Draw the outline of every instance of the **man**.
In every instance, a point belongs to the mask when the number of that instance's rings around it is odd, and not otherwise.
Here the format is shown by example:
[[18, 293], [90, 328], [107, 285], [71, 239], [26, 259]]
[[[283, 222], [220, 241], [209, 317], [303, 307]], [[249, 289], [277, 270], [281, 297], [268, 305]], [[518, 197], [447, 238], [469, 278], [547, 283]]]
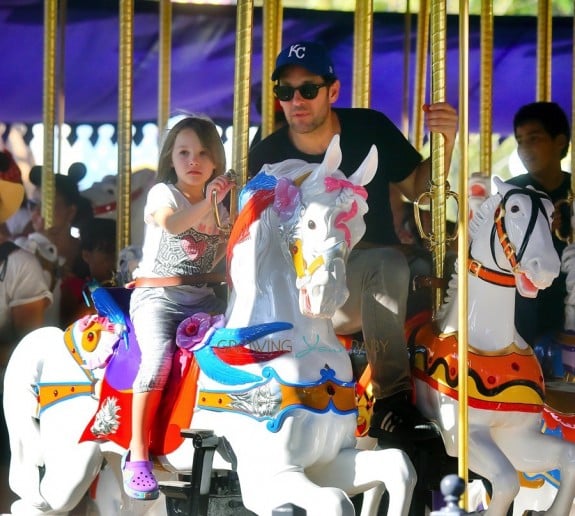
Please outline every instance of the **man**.
[[[412, 385], [404, 328], [410, 271], [404, 254], [390, 246], [400, 243], [394, 231], [388, 184], [394, 183], [408, 199], [413, 200], [428, 188], [430, 177], [430, 161], [424, 160], [386, 116], [374, 110], [362, 109], [338, 109], [331, 107], [338, 99], [340, 87], [331, 59], [323, 47], [315, 42], [302, 42], [287, 46], [277, 58], [272, 80], [276, 81], [274, 92], [285, 114], [287, 124], [255, 146], [249, 154], [249, 171], [253, 176], [266, 163], [279, 162], [289, 158], [297, 158], [312, 162], [320, 162], [333, 136], [339, 133], [343, 157], [340, 169], [350, 175], [366, 156], [372, 144], [377, 145], [379, 162], [376, 176], [367, 187], [369, 210], [365, 218], [366, 232], [362, 241], [350, 254], [347, 267], [347, 279], [350, 297], [333, 318], [335, 330], [342, 335], [363, 331], [368, 361], [371, 365], [373, 390], [376, 401], [369, 434], [378, 438], [381, 447], [402, 447], [411, 441], [435, 437], [435, 428], [420, 415], [411, 403]], [[446, 171], [449, 166], [456, 136], [457, 114], [450, 105], [443, 103], [424, 107], [429, 130], [443, 134], [445, 139]]]
[[[555, 249], [561, 257], [566, 244], [565, 238], [569, 236], [570, 228], [570, 207], [567, 203], [571, 188], [571, 174], [561, 170], [561, 162], [568, 152], [571, 134], [569, 122], [565, 113], [559, 105], [553, 102], [535, 102], [522, 106], [515, 115], [513, 122], [514, 132], [518, 147], [518, 154], [527, 172], [511, 179], [506, 182], [522, 187], [531, 186], [547, 194], [555, 205], [555, 211], [553, 215], [553, 240]], [[516, 299], [515, 322], [518, 333], [532, 346], [536, 345], [539, 339], [545, 335], [562, 330], [564, 326], [564, 300], [566, 295], [565, 274], [561, 273], [553, 282], [549, 288], [539, 292], [536, 298], [530, 299], [517, 295]]]

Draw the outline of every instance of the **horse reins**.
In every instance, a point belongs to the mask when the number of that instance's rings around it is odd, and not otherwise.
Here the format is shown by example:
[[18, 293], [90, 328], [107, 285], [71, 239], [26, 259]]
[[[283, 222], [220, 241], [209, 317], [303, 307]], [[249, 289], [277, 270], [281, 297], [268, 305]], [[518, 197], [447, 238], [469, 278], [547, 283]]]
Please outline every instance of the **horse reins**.
[[[545, 194], [530, 189], [514, 188], [505, 194], [495, 211], [494, 216], [494, 224], [492, 228], [490, 247], [493, 260], [501, 271], [494, 270], [484, 266], [472, 257], [470, 247], [468, 259], [468, 269], [470, 273], [483, 280], [496, 285], [508, 287], [515, 287], [515, 278], [514, 274], [506, 272], [497, 262], [494, 244], [497, 237], [507, 260], [511, 266], [512, 272], [516, 270], [525, 251], [530, 237], [533, 231], [539, 212], [547, 216], [541, 199], [546, 198]], [[510, 240], [505, 227], [505, 205], [509, 198], [515, 194], [522, 194], [527, 195], [531, 198], [534, 208], [531, 212], [530, 219], [522, 242], [518, 252], [516, 253], [514, 244]]]

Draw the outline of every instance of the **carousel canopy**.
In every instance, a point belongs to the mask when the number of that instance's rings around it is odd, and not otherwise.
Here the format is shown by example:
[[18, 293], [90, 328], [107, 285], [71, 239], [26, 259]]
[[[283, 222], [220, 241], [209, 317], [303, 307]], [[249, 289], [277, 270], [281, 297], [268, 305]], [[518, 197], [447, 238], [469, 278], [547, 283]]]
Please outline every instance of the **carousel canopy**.
[[[184, 112], [203, 113], [222, 123], [231, 123], [233, 110], [234, 64], [236, 17], [236, 6], [209, 6], [173, 4], [171, 109], [173, 114]], [[113, 122], [118, 119], [118, 59], [119, 29], [118, 2], [105, 0], [68, 0], [66, 14], [64, 80], [65, 102], [65, 121], [70, 124]], [[3, 72], [0, 76], [0, 121], [34, 123], [42, 121], [43, 65], [43, 0], [0, 0], [0, 44], [3, 49]], [[535, 17], [495, 17], [494, 26], [493, 90], [493, 132], [510, 134], [513, 113], [523, 104], [536, 100], [536, 76], [537, 22]], [[403, 84], [405, 32], [405, 16], [397, 13], [376, 13], [374, 17], [372, 107], [382, 111], [399, 125], [404, 91], [410, 91], [410, 107], [412, 103], [417, 23], [414, 15], [411, 23], [410, 85]], [[354, 13], [288, 9], [284, 11], [283, 44], [305, 39], [321, 41], [330, 49], [342, 87], [338, 106], [351, 105]], [[157, 118], [159, 2], [136, 0], [134, 27], [133, 118], [135, 122], [153, 121]], [[553, 23], [552, 68], [552, 97], [571, 115], [573, 27], [571, 18], [554, 18]], [[478, 129], [479, 107], [480, 17], [470, 17], [469, 93], [469, 121], [471, 132]], [[458, 105], [458, 18], [448, 15], [446, 76], [446, 100]], [[262, 34], [261, 9], [256, 8], [254, 21], [251, 124], [259, 124], [258, 104], [261, 88]]]

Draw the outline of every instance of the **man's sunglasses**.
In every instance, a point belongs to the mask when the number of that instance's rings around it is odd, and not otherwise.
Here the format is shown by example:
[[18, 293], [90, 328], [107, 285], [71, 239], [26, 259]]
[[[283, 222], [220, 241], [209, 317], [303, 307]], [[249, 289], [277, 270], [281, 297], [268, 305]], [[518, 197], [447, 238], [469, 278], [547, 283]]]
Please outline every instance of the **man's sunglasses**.
[[277, 99], [284, 102], [292, 100], [296, 91], [298, 91], [303, 98], [307, 100], [311, 100], [317, 97], [320, 88], [327, 86], [327, 83], [318, 84], [308, 83], [304, 83], [298, 87], [294, 87], [287, 85], [281, 85], [277, 84], [274, 86], [273, 91]]

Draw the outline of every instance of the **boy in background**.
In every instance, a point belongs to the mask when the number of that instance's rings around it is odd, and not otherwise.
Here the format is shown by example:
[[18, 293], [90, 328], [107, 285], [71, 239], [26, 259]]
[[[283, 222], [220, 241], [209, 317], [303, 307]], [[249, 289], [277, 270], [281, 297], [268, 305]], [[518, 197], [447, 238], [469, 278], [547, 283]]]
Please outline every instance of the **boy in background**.
[[[542, 101], [524, 105], [515, 114], [513, 122], [514, 132], [518, 147], [518, 154], [527, 172], [510, 179], [508, 183], [522, 187], [530, 186], [549, 195], [555, 207], [552, 226], [554, 247], [560, 257], [567, 244], [565, 240], [570, 234], [570, 207], [568, 203], [571, 187], [571, 174], [562, 170], [561, 161], [567, 154], [569, 148], [571, 133], [569, 121], [563, 109], [556, 103]], [[516, 294], [515, 324], [519, 333], [531, 346], [535, 346], [541, 337], [560, 331], [564, 326], [564, 302], [566, 294], [565, 275], [562, 271], [549, 288], [539, 292], [536, 298], [528, 299]]]

